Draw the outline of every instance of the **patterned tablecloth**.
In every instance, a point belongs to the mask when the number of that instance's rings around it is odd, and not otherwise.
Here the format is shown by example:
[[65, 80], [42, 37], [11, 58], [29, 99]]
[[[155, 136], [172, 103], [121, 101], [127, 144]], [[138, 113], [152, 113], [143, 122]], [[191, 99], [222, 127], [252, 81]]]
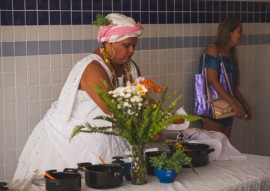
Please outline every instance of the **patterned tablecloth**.
[[[106, 191], [142, 191], [140, 190], [149, 191], [179, 191], [177, 190], [186, 191], [234, 191], [270, 191], [270, 157], [254, 155], [246, 155], [249, 160], [233, 161], [212, 161], [207, 166], [195, 168], [200, 175], [193, 173], [191, 169], [185, 168], [180, 171], [175, 182], [170, 184], [160, 184], [158, 180], [155, 176], [147, 176], [147, 184], [138, 186], [130, 184], [130, 182], [124, 180], [121, 187], [113, 189], [106, 189]], [[31, 179], [35, 177], [29, 177], [29, 179], [11, 182], [8, 184], [10, 188], [16, 189], [22, 191], [34, 191], [45, 190], [44, 186], [39, 187], [32, 184]], [[85, 185], [84, 180], [82, 180], [82, 191], [94, 190], [96, 189], [89, 188]]]

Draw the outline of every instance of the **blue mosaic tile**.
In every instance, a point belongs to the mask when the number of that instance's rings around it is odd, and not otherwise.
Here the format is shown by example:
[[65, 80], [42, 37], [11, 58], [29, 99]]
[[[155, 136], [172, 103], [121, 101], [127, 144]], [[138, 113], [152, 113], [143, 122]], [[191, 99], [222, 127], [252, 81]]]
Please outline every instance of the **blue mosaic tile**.
[[249, 12], [253, 12], [254, 8], [254, 2], [248, 2], [248, 10]]
[[27, 44], [27, 55], [38, 55], [38, 42], [36, 41], [28, 41]]
[[26, 54], [26, 42], [15, 42], [15, 56], [25, 56]]
[[243, 1], [242, 3], [241, 1], [241, 10], [242, 12], [246, 12], [248, 10], [248, 6], [247, 2]]
[[158, 11], [165, 11], [166, 9], [166, 0], [159, 0], [158, 3]]
[[48, 25], [49, 23], [49, 19], [48, 21], [49, 17], [48, 11], [39, 11], [38, 14], [38, 25]]
[[63, 40], [62, 43], [62, 54], [67, 54], [72, 53], [72, 42], [69, 40]]
[[165, 37], [161, 37], [159, 38], [158, 39], [158, 46], [159, 44], [158, 49], [167, 49], [167, 42]]
[[13, 25], [13, 15], [11, 11], [2, 11], [0, 12], [1, 14], [1, 25]]
[[25, 2], [26, 6], [26, 10], [36, 10], [37, 8], [36, 0], [28, 0], [26, 1]]
[[196, 11], [196, 13], [199, 9], [199, 7], [198, 0], [192, 0], [194, 1], [190, 1], [190, 10], [192, 11]]
[[167, 22], [166, 23], [170, 24], [174, 24], [175, 22], [174, 16], [174, 12], [168, 12], [167, 15]]
[[49, 4], [50, 10], [60, 10], [60, 1], [58, 0], [52, 0], [54, 1], [49, 1]]
[[100, 0], [97, 0], [93, 1], [93, 10], [102, 10], [102, 1]]
[[13, 10], [25, 10], [24, 1], [25, 0], [13, 0]]
[[121, 9], [121, 2], [114, 2], [115, 6], [115, 8], [113, 4], [112, 6], [112, 1], [107, 1], [107, 2], [103, 4], [103, 10], [109, 11], [113, 10], [117, 10], [120, 11]]
[[183, 12], [183, 23], [191, 23], [190, 17], [191, 19], [190, 14], [192, 13], [188, 12]]
[[175, 37], [168, 37], [167, 40], [167, 48], [172, 49], [176, 48], [175, 42], [176, 44]]
[[127, 1], [122, 1], [122, 6], [123, 10], [131, 10], [131, 2], [129, 0]]
[[60, 25], [61, 24], [60, 19], [60, 12], [58, 11], [50, 11], [50, 25]]
[[10, 0], [1, 0], [0, 3], [0, 10], [12, 10], [12, 1]]
[[175, 23], [183, 23], [183, 13], [181, 12], [175, 12]]
[[26, 11], [26, 25], [37, 25], [37, 11]]
[[50, 54], [50, 42], [46, 41], [39, 41], [38, 46], [39, 46], [38, 49], [39, 50], [38, 53], [40, 55], [46, 55]]
[[213, 9], [213, 2], [211, 1], [206, 1], [206, 11], [212, 11]]
[[132, 3], [132, 11], [139, 11], [140, 9], [140, 0], [133, 0]]
[[89, 52], [91, 52], [94, 48], [92, 46], [92, 40], [87, 40], [83, 41], [82, 47], [82, 51], [86, 53]]
[[205, 11], [206, 9], [206, 1], [204, 0], [199, 0], [198, 5], [198, 10], [201, 11]]
[[141, 12], [141, 23], [148, 24], [150, 24], [150, 21], [149, 12]]
[[81, 25], [82, 23], [82, 17], [81, 12], [74, 12], [76, 11], [72, 12], [72, 24], [75, 25]]
[[14, 20], [14, 25], [25, 25], [25, 12], [23, 11], [15, 11], [13, 12]]
[[82, 10], [92, 10], [93, 9], [92, 4], [90, 0], [82, 0]]
[[221, 6], [220, 10], [223, 12], [227, 11], [228, 7], [227, 9], [228, 5], [229, 4], [225, 1], [222, 1], [224, 2], [221, 2]]
[[213, 1], [213, 6], [212, 4], [213, 11], [218, 12], [216, 11], [221, 11], [221, 2], [219, 1]]
[[[72, 3], [72, 10], [81, 10], [82, 6], [81, 8], [82, 4], [81, 6], [81, 1], [79, 0], [72, 0], [71, 5]], [[106, 4], [107, 4], [107, 3], [106, 2]]]
[[158, 15], [158, 23], [161, 24], [166, 24], [166, 20], [167, 22], [166, 17], [166, 13], [164, 12], [159, 12]]
[[92, 12], [84, 12], [82, 13], [83, 15], [82, 14], [83, 19], [82, 17], [82, 23], [85, 25], [92, 24], [93, 20], [92, 16]]
[[61, 10], [71, 10], [71, 1], [70, 0], [66, 1], [68, 0], [60, 0], [61, 4], [60, 2], [60, 6]]
[[260, 2], [254, 2], [254, 12], [259, 12], [260, 10]]
[[138, 40], [138, 42], [136, 46], [136, 50], [138, 50], [139, 47], [139, 50], [149, 50], [150, 48], [150, 43], [149, 39], [141, 38]]
[[81, 53], [82, 51], [82, 40], [74, 40], [72, 43], [72, 53]]
[[143, 11], [149, 11], [150, 10], [148, 1], [141, 1], [141, 6], [140, 10]]
[[235, 2], [234, 5], [234, 11], [241, 11], [241, 3], [239, 2]]
[[15, 50], [14, 46], [14, 43], [12, 42], [2, 42], [2, 56], [14, 56], [14, 50], [15, 52], [14, 48]]
[[71, 12], [69, 11], [62, 11], [61, 14], [61, 25], [70, 25], [71, 23]]
[[[121, 0], [115, 0], [113, 3], [113, 11], [121, 11], [122, 9], [122, 5]], [[108, 4], [106, 1], [106, 6], [111, 3], [108, 2]], [[110, 7], [109, 9], [105, 9], [108, 10], [112, 10]]]
[[150, 2], [150, 10], [153, 11], [157, 11], [158, 7], [157, 0], [149, 0]]
[[199, 13], [197, 12], [191, 12], [190, 15], [190, 19], [191, 23], [198, 23], [199, 19]]
[[37, 0], [38, 5], [38, 9], [41, 10], [48, 10], [48, 1], [42, 0]]
[[180, 48], [184, 47], [183, 46], [183, 37], [176, 37], [175, 40], [175, 47]]
[[132, 12], [132, 15], [131, 16], [135, 21], [140, 22], [141, 22], [140, 13], [141, 12]]
[[183, 11], [190, 11], [191, 10], [190, 3], [192, 1], [188, 0], [183, 0]]
[[174, 0], [167, 0], [167, 6], [166, 4], [167, 8], [166, 10], [169, 11], [175, 11], [175, 9], [174, 2], [175, 4]]
[[158, 18], [157, 13], [150, 13], [150, 23], [153, 24], [157, 24], [158, 22]]
[[200, 12], [197, 14], [199, 14], [198, 18], [199, 16], [199, 23], [205, 23], [206, 21], [206, 13], [204, 12]]

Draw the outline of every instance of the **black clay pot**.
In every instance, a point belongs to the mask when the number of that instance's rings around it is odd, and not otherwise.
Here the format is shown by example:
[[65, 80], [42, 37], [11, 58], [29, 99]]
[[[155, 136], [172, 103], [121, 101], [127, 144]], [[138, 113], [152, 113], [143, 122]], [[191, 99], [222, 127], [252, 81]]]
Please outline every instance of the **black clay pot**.
[[47, 171], [50, 175], [56, 179], [57, 180], [52, 180], [45, 176], [45, 183], [46, 191], [81, 191], [81, 175], [82, 174], [78, 173], [77, 169], [71, 169], [67, 168], [62, 172], [58, 172], [55, 170], [49, 170]]
[[[185, 143], [180, 143], [185, 147], [185, 151], [186, 155], [192, 158], [192, 163], [194, 167], [198, 167], [205, 166], [209, 163], [209, 153], [213, 152], [214, 150], [214, 148], [210, 148], [210, 146], [206, 144], [196, 143], [189, 143], [183, 142]], [[188, 167], [186, 166], [185, 166], [183, 167]]]
[[101, 164], [97, 165], [87, 166], [83, 168], [85, 171], [85, 182], [88, 187], [93, 188], [102, 189], [115, 188], [120, 186], [123, 181], [123, 176], [125, 175], [125, 171], [123, 167], [119, 165], [111, 164]]

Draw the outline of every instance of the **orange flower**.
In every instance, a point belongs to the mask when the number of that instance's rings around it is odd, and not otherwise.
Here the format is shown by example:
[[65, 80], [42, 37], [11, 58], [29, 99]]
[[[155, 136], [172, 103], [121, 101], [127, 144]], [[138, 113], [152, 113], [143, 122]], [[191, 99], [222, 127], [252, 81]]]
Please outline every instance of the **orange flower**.
[[163, 87], [159, 86], [155, 86], [154, 91], [160, 93], [164, 92], [163, 91]]

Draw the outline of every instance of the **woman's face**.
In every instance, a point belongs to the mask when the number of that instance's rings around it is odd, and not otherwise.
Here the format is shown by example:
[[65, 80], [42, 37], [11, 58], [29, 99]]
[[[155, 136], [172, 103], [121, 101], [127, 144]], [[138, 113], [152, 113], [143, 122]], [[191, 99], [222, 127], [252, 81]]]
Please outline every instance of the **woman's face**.
[[[114, 63], [120, 64], [124, 64], [128, 62], [129, 62], [135, 50], [135, 47], [137, 43], [137, 37], [131, 37], [124, 40], [114, 43], [110, 43], [111, 45], [107, 48], [111, 57], [115, 57], [113, 59], [112, 59]], [[115, 49], [115, 53], [113, 50], [112, 49]], [[115, 56], [113, 55], [115, 54]]]
[[241, 40], [244, 34], [243, 32], [243, 28], [242, 24], [240, 25], [238, 25], [238, 26], [234, 31], [230, 33], [230, 47], [232, 47], [240, 45]]

